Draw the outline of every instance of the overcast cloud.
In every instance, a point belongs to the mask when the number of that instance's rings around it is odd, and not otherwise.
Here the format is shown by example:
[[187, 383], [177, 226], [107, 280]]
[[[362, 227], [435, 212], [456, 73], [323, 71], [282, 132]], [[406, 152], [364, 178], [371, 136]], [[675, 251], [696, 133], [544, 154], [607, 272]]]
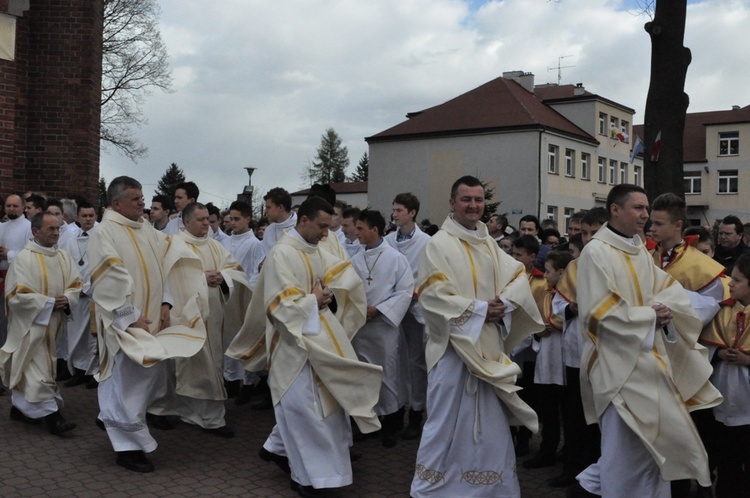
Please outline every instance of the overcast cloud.
[[[514, 69], [535, 73], [536, 83], [557, 82], [557, 70], [547, 71], [563, 57], [562, 84], [583, 83], [587, 90], [636, 109], [635, 123], [641, 123], [649, 81], [650, 41], [642, 26], [649, 18], [633, 14], [636, 1], [570, 0], [555, 2], [544, 0], [467, 1], [463, 0], [379, 0], [372, 2], [353, 0], [226, 0], [221, 2], [162, 0], [161, 32], [168, 47], [176, 92], [149, 96], [145, 110], [149, 123], [137, 132], [151, 153], [136, 165], [112, 150], [102, 152], [101, 175], [108, 180], [125, 173], [142, 181], [148, 202], [157, 181], [172, 161], [202, 188], [201, 200], [223, 206], [234, 200], [248, 179], [243, 167], [257, 167], [252, 183], [263, 192], [278, 185], [292, 191], [305, 187], [300, 175], [313, 159], [324, 129], [333, 126], [349, 149], [350, 174], [367, 148], [364, 138], [403, 121], [406, 113], [434, 106]], [[686, 88], [691, 100], [689, 112], [724, 109], [747, 104], [750, 51], [747, 28], [750, 23], [750, 8], [744, 0], [712, 0], [689, 3], [685, 44], [693, 53]]]

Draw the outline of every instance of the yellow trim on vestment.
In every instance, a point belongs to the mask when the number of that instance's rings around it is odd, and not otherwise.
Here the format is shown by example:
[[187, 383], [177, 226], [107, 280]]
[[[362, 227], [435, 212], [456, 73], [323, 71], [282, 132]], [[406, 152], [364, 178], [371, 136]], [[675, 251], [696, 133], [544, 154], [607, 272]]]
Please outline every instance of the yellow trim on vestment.
[[320, 319], [324, 326], [328, 334], [340, 357], [344, 358], [345, 356], [336, 338], [335, 337], [328, 321], [322, 313], [319, 315]]
[[619, 295], [611, 293], [594, 311], [591, 315], [589, 330], [589, 334], [595, 336], [591, 338], [595, 340], [599, 322], [612, 308], [620, 303], [621, 299]]
[[429, 286], [437, 282], [442, 281], [448, 281], [447, 276], [443, 273], [435, 273], [427, 278], [423, 284], [417, 290], [416, 294], [419, 295]]
[[306, 265], [308, 270], [309, 278], [311, 289], [315, 287], [314, 276], [314, 275], [311, 263], [306, 253], [299, 251], [298, 252], [302, 257]]
[[132, 241], [142, 265], [145, 283], [146, 283], [146, 296], [145, 305], [144, 316], [149, 317], [149, 308], [151, 288], [150, 284], [150, 280], [149, 276], [148, 269], [145, 259], [141, 250], [137, 242], [132, 228], [125, 226], [126, 230]]
[[478, 296], [477, 295], [477, 277], [475, 263], [470, 251], [470, 247], [468, 243], [462, 239], [459, 239], [464, 247], [466, 251], [467, 255], [469, 259], [472, 277], [474, 290], [474, 297]]
[[280, 304], [282, 300], [297, 295], [302, 296], [306, 295], [302, 291], [296, 288], [291, 287], [286, 289], [280, 293], [271, 301], [267, 307], [267, 314], [270, 315], [277, 309]]
[[324, 284], [328, 284], [331, 280], [347, 269], [352, 264], [348, 261], [344, 261], [334, 267], [326, 273], [323, 282]]
[[111, 257], [104, 261], [97, 269], [97, 270], [92, 273], [91, 280], [92, 284], [108, 269], [113, 266], [119, 264], [123, 264], [122, 260], [117, 257]]
[[622, 253], [632, 277], [632, 281], [634, 285], [636, 291], [638, 302], [638, 306], [643, 306], [644, 302], [640, 284], [637, 273], [632, 261], [631, 257], [626, 253]]
[[49, 295], [48, 284], [48, 278], [46, 265], [44, 261], [44, 255], [40, 253], [37, 254], [39, 261], [41, 267], [43, 283], [43, 290], [42, 294], [46, 296]]
[[32, 289], [22, 285], [18, 285], [13, 289], [7, 293], [6, 298], [6, 302], [11, 300], [18, 293], [22, 294], [33, 293], [37, 292]]

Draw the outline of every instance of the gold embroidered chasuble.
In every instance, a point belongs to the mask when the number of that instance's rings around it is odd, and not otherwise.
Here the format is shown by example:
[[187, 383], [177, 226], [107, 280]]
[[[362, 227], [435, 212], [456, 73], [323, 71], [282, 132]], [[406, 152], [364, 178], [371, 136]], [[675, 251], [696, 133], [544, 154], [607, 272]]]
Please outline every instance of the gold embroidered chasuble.
[[[484, 224], [479, 223], [475, 234], [461, 227], [449, 215], [439, 231], [426, 246], [421, 258], [418, 273], [420, 279], [417, 290], [425, 318], [427, 339], [426, 356], [428, 371], [436, 365], [450, 343], [472, 375], [492, 385], [499, 398], [509, 410], [511, 425], [522, 423], [535, 432], [538, 428], [537, 414], [517, 395], [516, 377], [522, 370], [507, 357], [513, 347], [527, 337], [545, 329], [522, 264], [503, 252], [489, 235]], [[452, 333], [452, 326], [461, 326], [473, 312], [474, 300], [489, 301], [497, 296], [506, 299], [516, 308], [510, 313], [512, 322], [507, 336], [503, 340], [498, 324], [484, 322], [476, 344], [466, 335]]]
[[559, 281], [555, 289], [568, 303], [577, 303], [577, 282], [578, 258], [569, 263]]
[[[199, 296], [194, 294], [178, 311], [172, 309], [170, 326], [159, 332], [159, 319], [165, 288], [166, 277], [174, 265], [183, 258], [189, 260], [182, 263], [180, 270], [193, 275], [185, 278], [205, 279], [200, 261], [181, 239], [168, 237], [156, 230], [142, 218], [137, 221], [130, 220], [109, 209], [104, 215], [102, 222], [92, 231], [89, 246], [92, 297], [96, 308], [95, 318], [100, 357], [99, 382], [111, 376], [114, 356], [121, 350], [134, 362], [147, 367], [167, 358], [192, 356], [201, 349], [206, 338], [205, 326], [200, 313]], [[151, 323], [148, 330], [132, 327], [118, 328], [115, 322], [117, 310], [129, 303], [138, 309]]]
[[[581, 386], [584, 409], [588, 423], [595, 423], [609, 405], [613, 404], [621, 418], [638, 436], [653, 456], [665, 480], [693, 478], [705, 485], [710, 485], [706, 455], [698, 433], [686, 412], [718, 405], [723, 398], [708, 380], [712, 372], [706, 348], [696, 343], [702, 325], [691, 308], [688, 296], [676, 280], [653, 264], [653, 259], [637, 236], [633, 243], [604, 227], [584, 249], [578, 265], [578, 298], [584, 341], [584, 348], [581, 364]], [[663, 330], [654, 330], [655, 313], [651, 306], [660, 302], [671, 309], [676, 337], [667, 341]]]
[[[59, 390], [55, 381], [56, 367], [56, 344], [58, 335], [62, 330], [67, 318], [62, 310], [52, 311], [47, 326], [35, 323], [50, 298], [65, 295], [71, 308], [77, 304], [82, 287], [82, 283], [77, 264], [69, 254], [54, 247], [50, 248], [41, 246], [32, 240], [16, 255], [7, 273], [5, 302], [7, 314], [8, 337], [0, 352], [3, 381], [8, 388], [20, 391], [28, 402], [39, 402], [52, 399]], [[33, 359], [38, 364], [36, 369], [26, 369]]]
[[711, 322], [705, 327], [701, 334], [700, 339], [702, 343], [711, 345], [726, 349], [736, 348], [746, 354], [750, 354], [750, 306], [745, 307], [738, 301], [734, 299], [729, 299], [720, 303], [721, 307], [719, 311]]
[[224, 312], [230, 298], [240, 288], [247, 289], [242, 294], [248, 298], [243, 301], [231, 301], [246, 309], [249, 302], [250, 284], [245, 273], [233, 255], [219, 242], [209, 237], [198, 238], [184, 230], [173, 236], [185, 242], [187, 246], [200, 260], [203, 271], [211, 270], [220, 271], [227, 288], [227, 294], [223, 293], [221, 287], [208, 287], [205, 276], [196, 279], [193, 272], [181, 270], [185, 263], [192, 264], [193, 260], [184, 258], [177, 260], [169, 274], [169, 288], [175, 303], [172, 312], [177, 318], [185, 304], [196, 294], [206, 329], [206, 341], [199, 352], [187, 358], [175, 358], [176, 384], [176, 393], [194, 398], [219, 400], [226, 399], [223, 375], [223, 359], [224, 355], [223, 342], [225, 324]]
[[[671, 260], [663, 270], [670, 274], [686, 289], [690, 291], [699, 292], [719, 278], [723, 277], [725, 272], [724, 266], [702, 253], [691, 244], [693, 240], [697, 241], [697, 237], [689, 240], [675, 248]], [[661, 269], [664, 250], [658, 245], [653, 253], [654, 262]]]
[[[381, 427], [373, 410], [378, 401], [382, 379], [382, 368], [359, 361], [350, 341], [366, 320], [366, 299], [362, 281], [347, 260], [336, 258], [318, 246], [312, 246], [286, 232], [267, 256], [257, 282], [244, 324], [227, 351], [227, 356], [240, 360], [247, 369], [252, 371], [263, 367], [266, 359], [269, 367], [269, 382], [274, 404], [280, 401], [308, 361], [314, 373], [321, 400], [322, 415], [327, 416], [341, 407], [355, 420], [363, 433], [373, 432]], [[317, 309], [317, 300], [312, 291], [318, 280], [332, 290], [338, 306], [335, 316], [328, 307], [318, 311], [319, 329], [316, 334], [302, 333], [312, 311]]]

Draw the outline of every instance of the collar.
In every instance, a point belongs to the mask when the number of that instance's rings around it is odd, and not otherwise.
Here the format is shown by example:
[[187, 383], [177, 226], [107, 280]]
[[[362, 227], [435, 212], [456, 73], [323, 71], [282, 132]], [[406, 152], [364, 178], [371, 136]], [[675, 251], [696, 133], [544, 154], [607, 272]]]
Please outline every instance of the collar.
[[409, 234], [405, 235], [402, 234], [400, 230], [401, 229], [397, 230], [397, 235], [396, 237], [398, 242], [404, 241], [405, 240], [409, 240], [413, 237], [416, 232], [417, 228], [416, 223], [414, 227]]
[[377, 244], [373, 246], [365, 246], [365, 250], [368, 251], [375, 249], [376, 249], [382, 245], [384, 241], [384, 238], [381, 237], [380, 242]]
[[136, 221], [131, 220], [110, 209], [104, 212], [103, 221], [111, 221], [117, 224], [126, 226], [131, 228], [138, 229], [142, 228], [145, 224], [143, 217]]

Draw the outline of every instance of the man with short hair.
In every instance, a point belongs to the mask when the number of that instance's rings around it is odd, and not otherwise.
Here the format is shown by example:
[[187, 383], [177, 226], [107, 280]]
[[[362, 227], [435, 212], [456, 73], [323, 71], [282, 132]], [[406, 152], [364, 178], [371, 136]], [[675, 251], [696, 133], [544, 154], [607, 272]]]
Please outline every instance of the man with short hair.
[[356, 223], [361, 210], [355, 207], [351, 207], [346, 209], [342, 212], [341, 229], [345, 237], [343, 243], [345, 249], [350, 258], [352, 258], [363, 249], [357, 237], [356, 230]]
[[582, 240], [584, 245], [588, 244], [605, 223], [607, 223], [609, 216], [605, 208], [601, 207], [596, 207], [586, 212], [581, 221], [581, 230]]
[[[416, 292], [415, 292], [408, 310], [400, 326], [402, 348], [398, 349], [402, 365], [407, 365], [407, 370], [402, 376], [402, 386], [405, 392], [403, 398], [410, 408], [407, 427], [402, 436], [405, 441], [419, 438], [422, 432], [422, 420], [426, 402], [427, 388], [427, 372], [424, 343], [425, 344], [424, 321]], [[419, 257], [431, 237], [419, 229], [415, 222], [420, 206], [418, 198], [411, 193], [399, 193], [392, 202], [392, 219], [398, 230], [385, 237], [386, 242], [396, 249], [407, 258], [412, 271], [414, 282], [418, 282]]]
[[134, 472], [150, 472], [155, 469], [144, 453], [156, 450], [157, 444], [146, 426], [146, 411], [166, 373], [163, 360], [175, 357], [189, 357], [201, 350], [205, 340], [205, 329], [196, 297], [177, 314], [170, 315], [172, 298], [167, 287], [167, 276], [177, 262], [184, 258], [196, 260], [196, 265], [184, 265], [191, 278], [200, 279], [205, 278], [194, 253], [178, 239], [171, 241], [143, 218], [144, 201], [141, 184], [133, 178], [122, 176], [112, 180], [107, 190], [109, 209], [105, 212], [102, 221], [92, 233], [89, 248], [92, 299], [96, 306], [96, 322], [100, 361], [98, 397], [100, 410], [97, 424], [106, 430], [117, 456], [116, 463]]
[[[382, 380], [382, 368], [358, 360], [350, 341], [366, 320], [366, 300], [362, 281], [347, 261], [341, 261], [316, 246], [328, 234], [333, 207], [322, 198], [312, 197], [300, 206], [296, 227], [283, 235], [267, 256], [243, 326], [227, 353], [241, 360], [250, 368], [268, 359], [269, 377], [278, 431], [288, 456], [292, 488], [302, 496], [322, 495], [321, 488], [337, 488], [351, 484], [352, 476], [349, 452], [350, 430], [347, 414], [353, 418], [363, 433], [373, 432], [381, 427], [372, 409], [377, 402]], [[335, 295], [337, 306], [336, 315], [328, 308]]]
[[743, 254], [747, 252], [747, 248], [743, 241], [744, 226], [737, 216], [731, 215], [724, 218], [719, 225], [718, 234], [718, 244], [715, 250], [714, 259], [726, 268], [726, 274], [730, 275], [737, 259]]
[[519, 223], [519, 232], [521, 236], [526, 235], [532, 236], [539, 241], [540, 245], [538, 253], [533, 263], [534, 267], [541, 272], [544, 272], [544, 263], [547, 254], [551, 249], [548, 245], [544, 244], [540, 237], [541, 228], [539, 220], [536, 216], [530, 214], [522, 217]]
[[354, 338], [352, 344], [359, 359], [383, 368], [383, 379], [378, 403], [375, 408], [375, 413], [383, 418], [381, 436], [383, 447], [394, 447], [397, 442], [396, 434], [403, 422], [403, 411], [399, 396], [401, 377], [409, 373], [400, 369], [399, 327], [410, 305], [414, 291], [414, 281], [408, 259], [388, 243], [383, 243], [383, 233], [385, 229], [385, 220], [380, 212], [367, 209], [359, 214], [356, 226], [357, 237], [364, 250], [352, 257], [352, 266], [363, 281], [367, 300], [367, 321]]
[[506, 220], [505, 227], [501, 221], [501, 215], [497, 214], [493, 214], [486, 223], [490, 236], [497, 242], [502, 239], [505, 235], [504, 230], [507, 225], [507, 221]]
[[59, 246], [65, 244], [68, 239], [75, 237], [78, 232], [78, 225], [76, 224], [77, 218], [77, 203], [74, 199], [62, 198], [60, 201], [62, 208], [63, 225], [61, 225], [60, 236], [58, 243]]
[[603, 496], [634, 496], [667, 497], [671, 496], [669, 480], [696, 479], [703, 487], [711, 484], [706, 453], [688, 411], [711, 408], [722, 401], [721, 395], [708, 381], [712, 371], [703, 347], [695, 345], [702, 327], [681, 284], [655, 265], [638, 234], [648, 219], [648, 199], [644, 190], [637, 185], [621, 184], [612, 188], [607, 198], [609, 221], [582, 250], [578, 270], [578, 303], [585, 344], [581, 364], [581, 390], [588, 423], [599, 422], [602, 435], [600, 459], [576, 477], [585, 491]]
[[335, 213], [332, 219], [331, 231], [336, 234], [342, 246], [345, 244], [345, 235], [342, 230], [341, 227], [343, 211], [349, 207], [345, 202], [337, 199], [333, 205]]
[[426, 352], [428, 371], [427, 420], [424, 427], [410, 494], [416, 498], [428, 496], [470, 496], [478, 494], [477, 485], [482, 484], [482, 496], [519, 496], [520, 492], [509, 425], [522, 423], [536, 432], [538, 424], [535, 412], [520, 399], [514, 382], [521, 369], [507, 357], [516, 344], [544, 327], [521, 264], [500, 250], [480, 220], [484, 212], [485, 194], [481, 183], [476, 177], [466, 176], [457, 180], [451, 189], [450, 206], [453, 212], [426, 246], [420, 260], [418, 293], [426, 324]]
[[44, 211], [46, 201], [43, 197], [37, 194], [29, 194], [25, 201], [24, 210], [24, 214], [27, 220], [31, 220], [35, 214], [39, 213]]
[[[21, 195], [11, 194], [5, 199], [4, 208], [8, 221], [0, 224], [0, 292], [3, 288], [3, 284], [10, 263], [18, 252], [22, 250], [32, 237], [30, 219], [24, 218], [25, 208]], [[5, 306], [0, 306], [0, 346], [5, 342], [6, 334], [6, 313]], [[0, 393], [4, 392], [0, 386]]]
[[180, 229], [184, 228], [184, 224], [182, 220], [182, 210], [189, 204], [197, 201], [200, 193], [198, 186], [193, 182], [184, 182], [179, 184], [175, 187], [173, 203], [177, 216], [171, 219], [163, 230], [163, 234], [170, 235], [177, 234]]
[[291, 211], [292, 200], [291, 196], [287, 191], [280, 187], [276, 187], [268, 191], [264, 198], [265, 208], [264, 215], [270, 223], [264, 232], [263, 245], [264, 250], [267, 254], [285, 232], [292, 228], [296, 225], [297, 218], [296, 213]]
[[49, 214], [37, 213], [31, 220], [33, 238], [15, 257], [7, 273], [6, 290], [6, 301], [9, 313], [8, 339], [0, 351], [3, 381], [12, 392], [11, 419], [31, 423], [38, 423], [43, 417], [50, 433], [59, 436], [74, 429], [77, 425], [65, 421], [59, 411], [62, 401], [55, 378], [57, 341], [70, 312], [70, 307], [76, 304], [82, 285], [78, 266], [66, 252], [58, 250], [59, 226], [58, 219]]
[[152, 198], [151, 208], [149, 214], [149, 218], [155, 229], [160, 231], [164, 231], [170, 221], [170, 216], [174, 210], [172, 202], [167, 195], [157, 195]]
[[85, 383], [93, 381], [93, 376], [98, 370], [99, 364], [95, 337], [91, 334], [90, 319], [90, 294], [89, 251], [88, 245], [90, 238], [90, 233], [96, 222], [96, 210], [89, 202], [82, 200], [77, 203], [77, 220], [81, 227], [76, 230], [75, 236], [60, 244], [61, 249], [70, 254], [77, 265], [84, 282], [77, 305], [71, 307], [71, 319], [67, 325], [67, 335], [68, 367], [73, 375], [65, 384], [66, 387], [72, 387]]

